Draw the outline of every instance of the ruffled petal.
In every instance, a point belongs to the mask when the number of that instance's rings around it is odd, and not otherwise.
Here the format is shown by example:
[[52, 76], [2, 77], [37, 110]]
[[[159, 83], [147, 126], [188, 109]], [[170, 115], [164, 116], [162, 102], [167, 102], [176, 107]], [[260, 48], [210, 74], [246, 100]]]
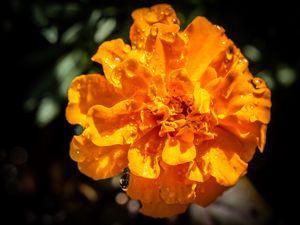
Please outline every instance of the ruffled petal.
[[134, 102], [130, 100], [126, 100], [118, 103], [110, 108], [105, 107], [101, 105], [97, 105], [91, 108], [88, 113], [88, 117], [87, 121], [89, 126], [84, 132], [85, 135], [88, 136], [93, 143], [99, 146], [121, 145], [128, 144], [132, 144], [138, 138], [139, 134], [138, 126], [140, 119], [137, 112], [136, 114], [134, 108], [136, 107]]
[[115, 39], [117, 40], [107, 41], [100, 45], [96, 53], [92, 58], [93, 61], [97, 62], [103, 66], [104, 73], [107, 80], [113, 85], [117, 87], [118, 87], [118, 81], [114, 76], [113, 71], [120, 63], [124, 61], [127, 55], [131, 50], [130, 46], [125, 44], [122, 39]]
[[73, 80], [68, 92], [68, 105], [66, 109], [66, 117], [69, 123], [74, 124], [86, 125], [86, 115], [88, 111], [92, 106], [97, 105], [102, 105], [108, 107], [110, 107], [115, 104], [119, 101], [123, 99], [122, 94], [115, 90], [113, 86], [107, 82], [107, 80], [102, 76], [98, 74], [92, 74], [88, 75], [82, 75], [77, 77]]
[[160, 152], [162, 151], [164, 138], [158, 137], [158, 129], [154, 129], [145, 135], [131, 146], [128, 153], [128, 158], [129, 162], [128, 166], [131, 172], [136, 175], [142, 177], [152, 179], [157, 179], [160, 173], [159, 159], [160, 161]]
[[201, 157], [205, 162], [209, 164], [209, 169], [212, 176], [215, 177], [218, 183], [224, 186], [230, 186], [235, 184], [240, 177], [246, 173], [248, 164], [241, 159], [238, 153], [239, 153], [244, 146], [232, 135], [230, 136], [227, 132], [221, 129], [217, 129], [217, 136], [214, 141], [209, 141], [203, 144], [203, 148], [207, 149], [205, 154]]
[[228, 131], [222, 135], [227, 138], [239, 140], [234, 142], [239, 144], [233, 149], [239, 149], [238, 153], [245, 162], [249, 162], [252, 159], [256, 149], [257, 145], [262, 152], [266, 141], [266, 125], [258, 122], [258, 121], [251, 123], [239, 120], [236, 116], [227, 116], [227, 117], [218, 120], [224, 130]]
[[190, 162], [194, 160], [196, 156], [196, 150], [194, 145], [193, 142], [186, 142], [180, 141], [175, 138], [168, 137], [166, 141], [165, 146], [162, 153], [162, 160], [166, 163], [170, 165], [178, 165], [183, 163]]
[[128, 162], [127, 158], [127, 154], [129, 146], [122, 145], [118, 145], [106, 147], [100, 147], [95, 145], [90, 141], [84, 137], [80, 136], [74, 136], [70, 146], [70, 154], [72, 159], [78, 162], [78, 167], [81, 172], [86, 175], [96, 180], [109, 178], [114, 176], [118, 174], [127, 166]]
[[226, 41], [228, 40], [224, 33], [223, 29], [210, 23], [206, 18], [202, 17], [196, 17], [188, 26], [183, 33], [188, 36], [189, 41], [187, 45], [187, 62], [186, 67], [191, 76], [191, 80], [195, 82], [199, 80], [204, 73], [207, 67], [220, 52], [224, 50]]
[[175, 12], [170, 5], [166, 4], [158, 4], [149, 8], [143, 8], [133, 11], [132, 16], [134, 22], [130, 29], [130, 38], [132, 46], [133, 46], [138, 49], [145, 47], [145, 43], [148, 36], [149, 36], [152, 25], [158, 23], [170, 25], [174, 24], [178, 24], [179, 26], [179, 21], [177, 17]]
[[228, 115], [235, 115], [241, 120], [252, 122], [259, 121], [266, 124], [270, 121], [270, 111], [271, 103], [270, 99], [271, 97], [270, 90], [266, 86], [263, 80], [259, 78], [253, 78], [249, 72], [242, 73], [239, 71], [233, 71], [224, 78], [219, 78], [207, 85], [206, 88], [218, 101], [215, 102], [214, 107], [218, 115], [224, 115], [224, 117]]

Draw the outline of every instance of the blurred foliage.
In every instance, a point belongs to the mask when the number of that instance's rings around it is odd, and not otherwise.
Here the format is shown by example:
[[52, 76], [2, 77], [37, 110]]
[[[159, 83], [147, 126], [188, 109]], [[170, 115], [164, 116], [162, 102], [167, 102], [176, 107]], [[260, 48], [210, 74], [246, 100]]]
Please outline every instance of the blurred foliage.
[[[68, 155], [68, 147], [72, 134], [80, 132], [77, 127], [73, 128], [65, 121], [64, 112], [67, 103], [66, 96], [69, 84], [75, 76], [93, 72], [102, 73], [102, 67], [90, 60], [101, 42], [121, 37], [129, 44], [129, 29], [132, 22], [130, 15], [134, 9], [153, 5], [163, 1], [135, 0], [112, 0], [108, 1], [78, 0], [61, 1], [57, 0], [1, 0], [0, 5], [0, 36], [2, 74], [1, 103], [4, 136], [0, 150], [1, 208], [6, 208], [1, 213], [5, 225], [17, 222], [24, 224], [137, 224], [143, 223], [160, 224], [224, 224], [213, 219], [207, 223], [192, 219], [191, 213], [194, 209], [176, 218], [155, 220], [136, 213], [137, 202], [127, 199], [122, 193], [118, 185], [118, 178], [101, 181], [93, 181], [80, 173]], [[285, 206], [291, 197], [287, 195], [296, 189], [289, 184], [284, 184], [282, 180], [295, 173], [295, 159], [291, 156], [297, 144], [298, 132], [291, 132], [299, 123], [296, 100], [299, 90], [299, 72], [300, 68], [299, 45], [300, 36], [297, 27], [300, 20], [298, 9], [292, 1], [265, 2], [259, 1], [184, 0], [180, 1], [164, 1], [172, 4], [182, 22], [182, 30], [195, 16], [204, 15], [213, 22], [225, 28], [227, 34], [236, 44], [250, 61], [250, 69], [253, 74], [264, 78], [271, 89], [273, 102], [272, 119], [268, 132], [268, 140], [265, 153], [256, 155], [253, 162], [250, 166], [248, 175], [261, 194], [272, 207], [275, 213], [269, 224], [287, 224], [291, 221], [292, 210]]]

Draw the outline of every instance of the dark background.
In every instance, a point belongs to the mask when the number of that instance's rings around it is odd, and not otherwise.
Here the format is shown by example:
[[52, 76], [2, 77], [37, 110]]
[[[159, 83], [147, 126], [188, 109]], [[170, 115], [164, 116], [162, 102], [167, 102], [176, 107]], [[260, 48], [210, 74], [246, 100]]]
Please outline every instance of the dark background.
[[[144, 223], [159, 224], [194, 224], [187, 212], [173, 220], [154, 220], [138, 214], [128, 212], [127, 205], [116, 204], [115, 197], [121, 190], [111, 185], [111, 180], [94, 181], [81, 174], [68, 154], [70, 140], [76, 129], [67, 123], [64, 114], [66, 103], [66, 88], [73, 77], [79, 74], [94, 71], [101, 72], [101, 68], [89, 60], [96, 50], [101, 41], [120, 37], [128, 41], [128, 31], [132, 22], [130, 14], [136, 8], [149, 6], [162, 1], [128, 0], [93, 1], [89, 0], [71, 1], [50, 1], [0, 0], [1, 92], [1, 110], [0, 183], [1, 224], [88, 224], [140, 224]], [[259, 1], [185, 0], [171, 3], [180, 18], [183, 29], [196, 15], [203, 15], [213, 22], [225, 28], [227, 34], [249, 59], [251, 73], [264, 77], [272, 90], [272, 119], [268, 128], [266, 149], [263, 154], [257, 153], [249, 166], [248, 177], [261, 195], [272, 208], [273, 215], [268, 224], [289, 224], [296, 219], [299, 193], [298, 155], [299, 125], [299, 71], [300, 61], [299, 8], [291, 1]], [[94, 37], [96, 32], [107, 34]]]

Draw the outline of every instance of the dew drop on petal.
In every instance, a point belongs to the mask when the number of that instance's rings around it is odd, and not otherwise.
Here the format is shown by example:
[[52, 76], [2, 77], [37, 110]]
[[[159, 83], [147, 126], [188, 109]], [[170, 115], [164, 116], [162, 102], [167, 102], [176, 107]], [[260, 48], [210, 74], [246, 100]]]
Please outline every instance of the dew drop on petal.
[[232, 46], [229, 46], [229, 47], [226, 52], [226, 58], [227, 60], [231, 60], [233, 57], [234, 50]]
[[266, 87], [266, 85], [263, 79], [259, 78], [260, 77], [256, 77], [252, 79], [251, 82], [253, 86], [255, 89], [264, 88]]
[[150, 31], [150, 32], [152, 36], [156, 36], [158, 32], [158, 28], [155, 26], [153, 26]]
[[129, 53], [131, 51], [131, 47], [128, 45], [124, 45], [123, 49], [124, 53]]
[[83, 162], [86, 158], [86, 153], [79, 149], [74, 149], [74, 150], [70, 152], [71, 158], [75, 161], [79, 162]]

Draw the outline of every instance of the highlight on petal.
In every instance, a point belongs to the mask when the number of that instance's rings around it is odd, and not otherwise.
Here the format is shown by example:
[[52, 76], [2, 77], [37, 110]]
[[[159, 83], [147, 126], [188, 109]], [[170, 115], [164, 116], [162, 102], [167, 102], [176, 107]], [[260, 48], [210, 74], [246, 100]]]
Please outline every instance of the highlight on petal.
[[142, 177], [152, 179], [157, 179], [160, 174], [160, 166], [159, 164], [160, 156], [158, 153], [162, 151], [164, 138], [158, 137], [158, 129], [153, 129], [142, 137], [142, 138], [135, 142], [130, 148], [128, 152], [128, 158], [129, 162], [128, 166], [131, 172], [136, 175]]
[[189, 26], [185, 29], [184, 34], [188, 36], [189, 40], [187, 47], [187, 63], [186, 68], [191, 76], [191, 80], [195, 82], [203, 75], [205, 71], [208, 66], [217, 55], [224, 49], [227, 38], [224, 34], [224, 31], [221, 27], [212, 25], [206, 18], [202, 17], [196, 17]]
[[165, 146], [162, 153], [162, 160], [166, 163], [170, 165], [178, 165], [183, 163], [190, 162], [194, 160], [196, 156], [196, 150], [194, 145], [193, 142], [188, 143], [177, 140], [176, 138], [168, 137], [166, 141]]
[[115, 39], [117, 40], [107, 41], [100, 45], [97, 52], [92, 58], [92, 60], [99, 63], [100, 64], [102, 64], [105, 75], [108, 81], [115, 86], [118, 86], [118, 81], [113, 77], [112, 73], [115, 68], [125, 59], [127, 55], [131, 50], [130, 46], [125, 44], [122, 39]]
[[138, 135], [138, 127], [136, 123], [139, 119], [137, 115], [133, 112], [135, 107], [132, 101], [122, 101], [110, 108], [105, 107], [101, 105], [97, 105], [93, 107], [89, 110], [88, 117], [87, 121], [89, 126], [84, 132], [91, 139], [93, 143], [99, 146], [108, 146], [112, 145], [125, 144], [131, 144], [137, 139]]
[[92, 106], [97, 105], [103, 105], [109, 107], [123, 99], [122, 94], [116, 91], [107, 81], [104, 77], [98, 74], [91, 74], [89, 75], [82, 75], [77, 77], [73, 80], [68, 92], [68, 97], [69, 101], [66, 110], [66, 117], [71, 124], [79, 124], [85, 127], [86, 123], [86, 115], [88, 111]]
[[231, 186], [235, 184], [238, 180], [239, 178], [245, 174], [247, 167], [247, 163], [241, 160], [239, 156], [235, 153], [233, 153], [230, 157], [225, 154], [223, 149], [215, 148], [211, 148], [204, 157], [204, 160], [208, 161], [210, 165], [211, 173], [212, 176], [216, 178], [216, 181], [220, 184], [224, 186]]
[[95, 145], [84, 137], [80, 136], [75, 136], [71, 143], [70, 150], [70, 154], [73, 160], [77, 161], [79, 170], [84, 174], [96, 180], [109, 178], [114, 176], [118, 174], [127, 166], [128, 162], [127, 158], [128, 146], [122, 145], [118, 145], [106, 147], [100, 147]]

